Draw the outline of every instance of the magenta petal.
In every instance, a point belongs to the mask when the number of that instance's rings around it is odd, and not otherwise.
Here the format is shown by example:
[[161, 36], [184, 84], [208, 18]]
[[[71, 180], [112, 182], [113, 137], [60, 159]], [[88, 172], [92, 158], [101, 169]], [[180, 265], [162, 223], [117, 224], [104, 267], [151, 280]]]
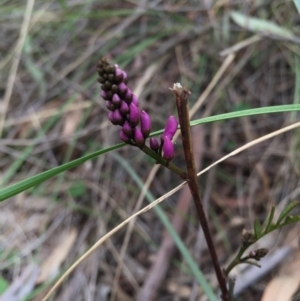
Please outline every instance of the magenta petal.
[[108, 119], [110, 120], [112, 124], [116, 125], [117, 123], [115, 121], [114, 116], [114, 112], [110, 111], [108, 115]]
[[131, 126], [127, 120], [125, 120], [125, 121], [122, 128], [125, 134], [129, 137], [131, 137], [132, 133], [132, 131], [133, 131]]
[[150, 116], [144, 111], [142, 111], [140, 115], [140, 119], [141, 131], [145, 139], [146, 138], [150, 135], [151, 129], [152, 124]]
[[140, 129], [138, 128], [134, 128], [134, 136], [133, 138], [135, 142], [138, 147], [143, 147], [145, 143], [145, 140], [143, 135]]
[[131, 103], [133, 94], [131, 90], [128, 88], [127, 87], [127, 91], [125, 97], [124, 97], [126, 102], [129, 103]]
[[136, 95], [134, 94], [132, 94], [132, 97], [131, 102], [134, 103], [138, 108], [138, 99]]
[[152, 137], [151, 139], [150, 137], [150, 148], [155, 151], [157, 151], [159, 148], [159, 144], [157, 140], [157, 139]]
[[108, 100], [108, 97], [106, 91], [102, 90], [101, 90], [100, 94], [101, 96], [104, 100]]
[[126, 72], [122, 70], [123, 78], [124, 83], [125, 82], [125, 80], [126, 82], [128, 77]]
[[115, 123], [119, 125], [123, 125], [124, 121], [123, 116], [121, 115], [119, 110], [117, 108], [113, 113], [113, 118]]
[[162, 150], [163, 152], [163, 158], [167, 160], [167, 161], [171, 161], [173, 158], [175, 153], [174, 150], [174, 146], [172, 142], [168, 136], [165, 136], [162, 138], [164, 143], [163, 144]]
[[112, 98], [112, 103], [117, 107], [119, 107], [121, 105], [122, 101], [118, 95], [119, 94], [114, 94]]
[[173, 137], [177, 130], [178, 126], [178, 122], [175, 116], [170, 116], [167, 121], [167, 123], [162, 136], [163, 137], [167, 136], [171, 141]]
[[130, 139], [123, 130], [122, 128], [120, 131], [120, 138], [123, 142], [127, 143], [131, 140]]
[[120, 92], [121, 96], [123, 95], [125, 96], [127, 92], [127, 88], [128, 89], [125, 83], [123, 82], [122, 82], [118, 85], [119, 89], [119, 94]]
[[120, 113], [124, 116], [126, 116], [129, 112], [129, 108], [128, 104], [124, 101], [122, 101], [120, 108], [119, 107]]
[[135, 104], [131, 103], [129, 106], [129, 121], [132, 126], [136, 126], [138, 124], [140, 117], [140, 113], [138, 108]]
[[114, 104], [110, 101], [106, 101], [106, 108], [107, 106], [108, 110], [113, 111], [115, 110], [115, 108]]
[[119, 68], [115, 68], [115, 76], [118, 83], [124, 82], [123, 81], [123, 73], [121, 69]]

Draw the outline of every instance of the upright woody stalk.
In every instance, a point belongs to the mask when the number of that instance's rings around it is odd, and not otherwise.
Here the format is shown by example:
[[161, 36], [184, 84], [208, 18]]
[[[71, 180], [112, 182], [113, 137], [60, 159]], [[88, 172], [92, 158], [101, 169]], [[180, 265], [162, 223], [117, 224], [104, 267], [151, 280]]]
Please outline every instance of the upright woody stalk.
[[171, 90], [172, 90], [176, 98], [176, 104], [178, 113], [182, 139], [185, 158], [187, 169], [187, 181], [193, 198], [200, 223], [204, 234], [215, 271], [220, 288], [221, 292], [221, 297], [223, 301], [229, 301], [228, 291], [225, 278], [220, 266], [215, 248], [213, 243], [206, 216], [200, 195], [200, 191], [197, 179], [197, 173], [195, 165], [191, 135], [189, 117], [188, 100], [191, 93], [187, 88], [183, 88], [180, 84], [176, 83]]

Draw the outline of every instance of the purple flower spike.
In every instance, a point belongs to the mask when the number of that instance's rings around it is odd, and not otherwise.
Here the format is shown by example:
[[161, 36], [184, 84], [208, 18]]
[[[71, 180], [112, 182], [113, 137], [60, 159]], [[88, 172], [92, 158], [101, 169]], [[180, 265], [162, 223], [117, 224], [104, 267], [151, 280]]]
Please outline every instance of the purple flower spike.
[[150, 137], [150, 148], [155, 151], [158, 151], [159, 147], [159, 143], [158, 143], [157, 139], [152, 137], [151, 139]]
[[131, 103], [129, 106], [129, 121], [132, 126], [136, 126], [138, 124], [140, 117], [140, 113], [138, 108], [135, 104]]
[[134, 140], [137, 146], [139, 147], [143, 147], [145, 143], [145, 140], [143, 135], [140, 129], [138, 128], [134, 128]]
[[152, 123], [149, 115], [143, 110], [140, 115], [140, 119], [141, 131], [145, 139], [146, 138], [149, 136], [149, 135], [151, 131], [151, 127]]
[[168, 136], [165, 136], [161, 139], [163, 139], [163, 145], [162, 149], [163, 153], [163, 158], [167, 160], [167, 161], [171, 161], [173, 159], [174, 155], [174, 146], [172, 142]]
[[119, 107], [120, 113], [124, 116], [126, 116], [129, 112], [129, 108], [128, 104], [124, 101], [122, 101], [120, 108]]
[[177, 130], [178, 126], [178, 122], [175, 116], [170, 116], [167, 121], [167, 123], [162, 136], [163, 137], [167, 136], [170, 139], [168, 140], [172, 140], [173, 137]]
[[118, 82], [119, 83], [123, 82], [123, 73], [121, 69], [117, 67], [116, 66], [115, 72], [115, 76]]
[[115, 123], [119, 125], [123, 125], [124, 121], [123, 116], [121, 115], [119, 110], [117, 108], [113, 113], [113, 118]]
[[102, 89], [100, 93], [101, 97], [105, 100], [109, 100], [108, 99], [107, 93], [103, 90]]
[[116, 106], [114, 107], [119, 107], [121, 105], [122, 101], [120, 98], [117, 94], [114, 94], [112, 98], [112, 103]]
[[125, 120], [125, 121], [122, 128], [123, 132], [129, 137], [133, 136], [132, 135], [132, 131], [133, 131], [131, 126], [127, 120]]
[[126, 84], [127, 82], [128, 77], [126, 72], [124, 71], [122, 71], [123, 76], [123, 80]]
[[136, 95], [134, 94], [132, 94], [132, 97], [131, 102], [134, 103], [138, 108], [138, 99]]
[[127, 88], [128, 89], [125, 83], [123, 82], [122, 81], [119, 85], [119, 92], [120, 94], [125, 96], [127, 92]]
[[131, 90], [128, 88], [125, 96], [125, 100], [127, 103], [131, 103], [133, 94]]
[[110, 101], [106, 101], [106, 108], [107, 106], [108, 110], [113, 111], [115, 110], [115, 108], [114, 104]]
[[123, 142], [127, 143], [131, 140], [130, 139], [122, 129], [120, 131], [120, 138]]
[[114, 116], [114, 112], [110, 111], [108, 115], [108, 119], [110, 120], [112, 124], [116, 125], [117, 123], [115, 121]]

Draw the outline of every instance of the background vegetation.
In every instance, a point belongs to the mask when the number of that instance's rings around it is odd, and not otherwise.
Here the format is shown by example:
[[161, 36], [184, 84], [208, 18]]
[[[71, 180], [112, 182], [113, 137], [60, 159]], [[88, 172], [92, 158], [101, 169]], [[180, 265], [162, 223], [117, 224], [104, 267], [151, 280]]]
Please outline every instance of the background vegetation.
[[[181, 82], [192, 90], [191, 105], [201, 104], [193, 119], [254, 108], [295, 104], [300, 102], [299, 14], [293, 1], [202, 1], [123, 1], [107, 0], [10, 1], [0, 0], [0, 15], [0, 135], [0, 182], [2, 188], [86, 155], [119, 143], [118, 128], [108, 122], [105, 102], [100, 98], [96, 67], [97, 61], [104, 56], [123, 67], [129, 75], [129, 85], [139, 97], [140, 104], [153, 118], [153, 131], [162, 129], [169, 115], [175, 114], [175, 101], [169, 89], [175, 82]], [[163, 167], [154, 171], [155, 163], [133, 147], [127, 146], [97, 157], [56, 176], [13, 197], [0, 205], [0, 294], [4, 293], [2, 300], [41, 300], [58, 276], [103, 235], [137, 210], [180, 184], [181, 180]], [[217, 283], [188, 192], [184, 188], [157, 207], [137, 218], [130, 233], [125, 227], [109, 239], [71, 274], [56, 293], [52, 300], [143, 300], [153, 292], [155, 300], [215, 300], [210, 287], [215, 289]], [[257, 216], [262, 222], [274, 204], [280, 208], [299, 196], [299, 133], [297, 129], [259, 144], [223, 162], [199, 178], [221, 265], [225, 265], [239, 247], [242, 228], [251, 228]], [[195, 126], [193, 131], [199, 171], [235, 149], [257, 138], [297, 121], [297, 111], [236, 118]], [[269, 248], [272, 253], [281, 254], [281, 258], [274, 265], [268, 258], [262, 266], [269, 267], [269, 272], [250, 279], [245, 269], [234, 271], [247, 285], [240, 287], [240, 300], [259, 300], [279, 274], [286, 275], [291, 294], [297, 301], [298, 275], [300, 258], [298, 244], [299, 227], [295, 225], [268, 236], [257, 247]], [[184, 167], [180, 138], [176, 145], [175, 163]], [[149, 282], [159, 280], [159, 285], [154, 290]], [[146, 196], [140, 195], [143, 187], [149, 187]], [[181, 240], [175, 236], [175, 232], [181, 233]], [[284, 257], [285, 268], [279, 267]], [[221, 75], [214, 81], [216, 73]]]

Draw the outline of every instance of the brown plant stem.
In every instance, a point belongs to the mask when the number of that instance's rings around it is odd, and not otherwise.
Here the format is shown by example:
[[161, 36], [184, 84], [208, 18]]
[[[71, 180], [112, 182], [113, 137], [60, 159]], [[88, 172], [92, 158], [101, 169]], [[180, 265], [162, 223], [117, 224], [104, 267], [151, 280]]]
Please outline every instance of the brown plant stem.
[[182, 139], [185, 158], [187, 169], [187, 173], [188, 177], [187, 181], [193, 198], [198, 216], [207, 244], [217, 278], [221, 292], [221, 297], [223, 301], [229, 301], [228, 291], [225, 278], [222, 271], [219, 263], [218, 258], [209, 228], [206, 216], [200, 195], [200, 191], [197, 179], [197, 173], [195, 165], [191, 135], [189, 117], [188, 100], [191, 93], [187, 88], [182, 88], [180, 84], [174, 84], [173, 88], [172, 90], [176, 98], [176, 104], [178, 113]]

